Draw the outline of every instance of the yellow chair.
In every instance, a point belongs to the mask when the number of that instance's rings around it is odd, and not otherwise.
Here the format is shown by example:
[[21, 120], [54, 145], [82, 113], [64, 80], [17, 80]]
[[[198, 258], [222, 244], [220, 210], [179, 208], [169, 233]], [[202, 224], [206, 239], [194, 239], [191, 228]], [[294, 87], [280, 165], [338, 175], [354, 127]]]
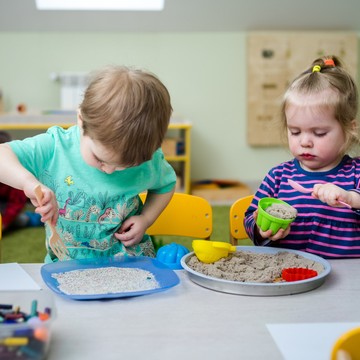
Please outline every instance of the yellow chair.
[[339, 337], [335, 343], [332, 350], [331, 356], [331, 360], [360, 360], [360, 327], [348, 331]]
[[230, 241], [232, 245], [237, 245], [239, 240], [249, 239], [245, 230], [243, 222], [245, 213], [251, 203], [253, 199], [254, 195], [250, 195], [245, 197], [241, 198], [234, 202], [230, 208]]
[[[174, 193], [174, 194], [170, 202], [154, 223], [147, 229], [146, 233], [151, 236], [160, 235], [171, 235], [197, 238], [200, 239], [209, 239], [212, 233], [213, 229], [212, 208], [209, 202], [203, 198], [197, 196], [181, 193]], [[140, 194], [140, 198], [144, 202], [147, 194]]]

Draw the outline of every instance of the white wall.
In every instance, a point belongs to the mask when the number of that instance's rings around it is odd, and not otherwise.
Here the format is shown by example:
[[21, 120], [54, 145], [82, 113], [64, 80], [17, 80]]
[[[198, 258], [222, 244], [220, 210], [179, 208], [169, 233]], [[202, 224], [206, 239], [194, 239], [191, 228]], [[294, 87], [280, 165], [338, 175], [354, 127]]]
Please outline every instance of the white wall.
[[253, 148], [248, 146], [246, 140], [246, 33], [149, 33], [145, 34], [123, 33], [0, 33], [0, 87], [4, 92], [6, 111], [14, 111], [18, 103], [26, 103], [30, 112], [60, 108], [59, 84], [50, 81], [49, 74], [54, 71], [90, 71], [111, 63], [140, 66], [156, 73], [166, 85], [171, 93], [174, 112], [181, 115], [193, 123], [192, 141], [192, 179], [231, 179], [258, 184], [270, 167], [290, 157], [286, 149], [276, 148]]

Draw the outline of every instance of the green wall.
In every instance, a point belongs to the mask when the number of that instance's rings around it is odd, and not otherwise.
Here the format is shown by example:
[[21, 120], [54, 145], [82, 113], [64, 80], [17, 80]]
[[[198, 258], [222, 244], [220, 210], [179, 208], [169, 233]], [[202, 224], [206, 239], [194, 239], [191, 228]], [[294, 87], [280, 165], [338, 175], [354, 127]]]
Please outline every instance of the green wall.
[[193, 123], [192, 140], [192, 179], [233, 179], [256, 185], [263, 177], [269, 168], [290, 157], [287, 149], [277, 148], [251, 148], [246, 143], [246, 33], [125, 33], [32, 33], [0, 32], [0, 86], [4, 94], [6, 111], [13, 111], [18, 103], [25, 102], [30, 112], [60, 108], [59, 84], [50, 80], [50, 72], [73, 71], [85, 72], [93, 70], [108, 64], [118, 64], [133, 65], [147, 69], [157, 74], [169, 89], [175, 114], [182, 116]]

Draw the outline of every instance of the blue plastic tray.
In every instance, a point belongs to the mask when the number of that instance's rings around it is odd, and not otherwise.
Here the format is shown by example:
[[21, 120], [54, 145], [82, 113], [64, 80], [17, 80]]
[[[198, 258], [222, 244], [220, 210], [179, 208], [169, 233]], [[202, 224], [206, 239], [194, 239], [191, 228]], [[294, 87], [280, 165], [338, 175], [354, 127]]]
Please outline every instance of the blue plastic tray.
[[[166, 290], [177, 285], [180, 281], [176, 273], [154, 258], [146, 257], [122, 257], [105, 258], [101, 259], [90, 259], [62, 261], [46, 264], [41, 267], [41, 276], [48, 287], [57, 294], [70, 299], [81, 300], [106, 299], [139, 296], [142, 295], [150, 294]], [[52, 274], [66, 272], [74, 270], [86, 269], [103, 268], [106, 267], [135, 268], [148, 271], [152, 273], [159, 284], [159, 288], [149, 290], [103, 294], [72, 295], [66, 294], [59, 289], [59, 285], [56, 279], [52, 277]]]

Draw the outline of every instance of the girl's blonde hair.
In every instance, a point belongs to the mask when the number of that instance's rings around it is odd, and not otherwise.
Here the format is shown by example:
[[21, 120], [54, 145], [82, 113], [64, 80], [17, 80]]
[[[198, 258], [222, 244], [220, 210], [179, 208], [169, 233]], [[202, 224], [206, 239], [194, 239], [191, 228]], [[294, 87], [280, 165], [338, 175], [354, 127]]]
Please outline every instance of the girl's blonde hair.
[[109, 66], [96, 73], [85, 92], [83, 101], [80, 106], [80, 111], [84, 134], [101, 143], [104, 147], [118, 156], [120, 166], [135, 166], [151, 159], [154, 152], [161, 146], [167, 130], [172, 110], [169, 92], [163, 84], [155, 75], [145, 71], [121, 66]]
[[[324, 56], [324, 57], [316, 59], [308, 69], [295, 78], [286, 91], [283, 99], [282, 108], [282, 122], [283, 130], [286, 130], [287, 122], [285, 112], [288, 105], [298, 101], [298, 97], [304, 95], [309, 95], [314, 98], [314, 104], [321, 106], [327, 106], [334, 109], [334, 115], [344, 131], [346, 141], [342, 150], [344, 153], [353, 146], [359, 144], [358, 129], [353, 125], [356, 118], [358, 109], [358, 91], [355, 82], [351, 76], [344, 68], [339, 58], [335, 56]], [[325, 94], [330, 96], [323, 96]]]

